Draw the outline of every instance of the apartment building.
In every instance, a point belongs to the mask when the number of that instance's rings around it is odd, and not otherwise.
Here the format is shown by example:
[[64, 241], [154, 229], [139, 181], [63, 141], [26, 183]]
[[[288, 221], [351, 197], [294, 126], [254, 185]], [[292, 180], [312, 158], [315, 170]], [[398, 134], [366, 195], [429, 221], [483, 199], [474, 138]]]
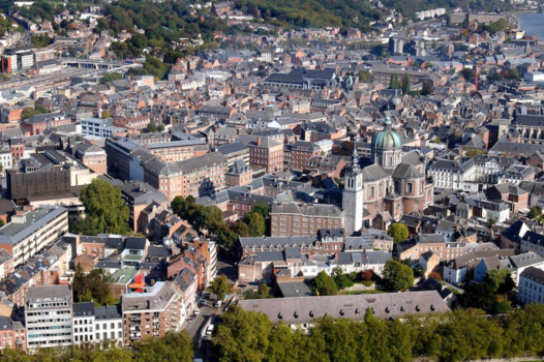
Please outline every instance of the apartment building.
[[524, 304], [539, 303], [544, 303], [544, 271], [540, 269], [533, 267], [529, 267], [523, 271], [520, 275], [520, 280], [518, 288], [518, 297], [520, 301]]
[[19, 211], [11, 217], [11, 222], [0, 228], [0, 248], [4, 249], [12, 255], [14, 260], [13, 265], [16, 267], [28, 261], [48, 244], [52, 243], [65, 233], [68, 232], [68, 210], [59, 206], [43, 206], [37, 209], [30, 207]]
[[27, 293], [25, 305], [25, 319], [27, 331], [27, 348], [32, 349], [42, 347], [71, 346], [72, 342], [72, 316], [73, 310], [72, 297], [72, 293], [68, 285], [53, 286], [31, 287]]
[[255, 165], [259, 167], [264, 168], [267, 173], [275, 172], [284, 169], [284, 146], [281, 140], [277, 140], [270, 137], [264, 137], [249, 135], [241, 135], [237, 138], [237, 142], [241, 142], [249, 148], [249, 161], [251, 165]]
[[174, 282], [157, 282], [153, 286], [144, 288], [142, 293], [135, 292], [124, 295], [121, 299], [123, 315], [124, 337], [124, 344], [129, 345], [144, 338], [155, 337], [162, 337], [169, 331], [179, 331], [185, 319], [185, 307], [181, 292]]
[[102, 343], [106, 341], [114, 343], [120, 346], [123, 344], [123, 329], [121, 305], [99, 307], [95, 307], [94, 303], [91, 302], [73, 303], [73, 344]]
[[173, 132], [172, 134], [166, 133], [157, 133], [139, 134], [130, 136], [128, 140], [144, 147], [152, 154], [167, 163], [171, 163], [178, 162], [203, 155], [209, 152], [209, 147], [206, 142], [194, 136], [179, 132]]
[[109, 118], [105, 119], [93, 118], [86, 118], [81, 121], [81, 128], [83, 135], [90, 136], [105, 138], [112, 137], [117, 135], [126, 133], [126, 129], [114, 126], [113, 123], [113, 119]]
[[333, 205], [311, 204], [283, 203], [273, 205], [270, 213], [271, 221], [271, 236], [310, 236], [317, 235], [318, 229], [337, 229], [343, 227], [343, 213], [341, 209]]
[[22, 323], [18, 321], [14, 321], [10, 318], [5, 316], [0, 316], [0, 350], [7, 348], [16, 348], [20, 350], [26, 350], [26, 329]]
[[144, 167], [144, 177], [145, 181], [166, 195], [169, 201], [172, 201], [176, 196], [180, 195], [184, 197], [191, 195], [197, 198], [199, 197], [212, 195], [224, 189], [225, 187], [225, 176], [227, 169], [227, 160], [222, 154], [215, 152], [196, 157], [180, 162], [169, 164], [161, 160], [156, 158], [146, 163]]
[[296, 141], [290, 148], [290, 165], [291, 169], [300, 170], [300, 171], [304, 170], [307, 164], [309, 159], [320, 154], [322, 149], [317, 145], [315, 143], [303, 141]]

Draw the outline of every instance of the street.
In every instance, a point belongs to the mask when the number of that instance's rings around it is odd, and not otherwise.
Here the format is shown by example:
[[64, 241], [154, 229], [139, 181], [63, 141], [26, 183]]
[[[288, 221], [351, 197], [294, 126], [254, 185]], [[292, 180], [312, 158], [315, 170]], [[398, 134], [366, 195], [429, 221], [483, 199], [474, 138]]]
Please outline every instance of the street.
[[[198, 316], [195, 316], [193, 322], [186, 324], [185, 328], [193, 339], [194, 343], [194, 358], [202, 358], [205, 362], [207, 359], [206, 346], [202, 346], [201, 342], [201, 338], [205, 332], [205, 330], [209, 324], [208, 321], [211, 317], [219, 316], [223, 312], [225, 305], [220, 308], [214, 308], [213, 305], [215, 298], [212, 295], [212, 299], [208, 300], [206, 305], [198, 307], [200, 311]], [[237, 267], [225, 259], [223, 255], [219, 255], [217, 264], [218, 268], [218, 275], [226, 275], [231, 283], [235, 282], [237, 278]], [[217, 323], [216, 319], [211, 322]], [[187, 317], [188, 320], [193, 315]]]

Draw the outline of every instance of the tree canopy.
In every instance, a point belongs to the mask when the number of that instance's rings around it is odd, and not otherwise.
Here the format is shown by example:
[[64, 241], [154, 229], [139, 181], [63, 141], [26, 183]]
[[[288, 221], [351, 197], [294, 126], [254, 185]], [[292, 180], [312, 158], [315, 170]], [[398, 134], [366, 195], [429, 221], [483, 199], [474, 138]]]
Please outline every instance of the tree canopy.
[[395, 244], [406, 240], [409, 236], [409, 232], [408, 228], [405, 224], [401, 223], [394, 223], [389, 226], [388, 230], [388, 234], [392, 237]]
[[414, 281], [414, 273], [412, 269], [408, 266], [398, 261], [394, 260], [390, 260], [385, 263], [383, 274], [383, 278], [385, 286], [391, 291], [404, 291], [413, 285]]
[[116, 302], [111, 295], [110, 282], [109, 278], [102, 269], [95, 269], [85, 275], [79, 263], [76, 268], [74, 278], [72, 284], [72, 288], [74, 295], [75, 302], [93, 302], [97, 306], [113, 305]]
[[263, 313], [249, 312], [235, 306], [221, 316], [221, 321], [213, 340], [216, 356], [220, 362], [262, 362], [334, 361], [357, 362], [365, 361], [408, 362], [419, 359], [449, 362], [520, 356], [535, 356], [544, 353], [544, 340], [541, 335], [544, 328], [544, 304], [535, 304], [518, 311], [508, 313], [503, 319], [487, 318], [482, 311], [473, 309], [459, 310], [430, 318], [423, 318], [419, 315], [407, 316], [402, 321], [381, 319], [373, 316], [371, 310], [366, 311], [362, 320], [326, 317], [314, 320], [305, 333], [299, 329], [292, 329], [283, 322], [274, 325]]
[[96, 235], [99, 233], [107, 233], [123, 235], [130, 229], [128, 224], [130, 212], [122, 197], [120, 188], [112, 185], [107, 181], [99, 179], [94, 179], [90, 184], [83, 188], [80, 195], [80, 199], [85, 207], [86, 218], [79, 219], [72, 224], [72, 231], [76, 233], [82, 233], [85, 235]]
[[310, 281], [309, 286], [312, 291], [315, 295], [335, 295], [338, 293], [338, 289], [335, 280], [324, 271], [320, 271], [315, 278]]
[[227, 276], [223, 274], [222, 276], [217, 277], [211, 282], [209, 287], [208, 288], [209, 292], [217, 295], [219, 299], [223, 300], [227, 294], [228, 295], [229, 295], [233, 293], [233, 287], [228, 280]]
[[121, 73], [117, 72], [107, 72], [100, 78], [99, 82], [102, 84], [104, 84], [112, 81], [119, 80], [123, 79], [123, 75]]

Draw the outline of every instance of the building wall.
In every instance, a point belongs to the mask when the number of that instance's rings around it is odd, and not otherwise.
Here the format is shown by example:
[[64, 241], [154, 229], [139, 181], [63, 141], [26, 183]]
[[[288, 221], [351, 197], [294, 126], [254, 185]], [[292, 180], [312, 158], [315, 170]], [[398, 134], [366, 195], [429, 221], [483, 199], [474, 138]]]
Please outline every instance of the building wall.
[[271, 214], [271, 236], [310, 236], [317, 235], [318, 229], [337, 229], [343, 227], [343, 217], [331, 217], [315, 215], [313, 216], [307, 216], [300, 214], [293, 214], [281, 213]]

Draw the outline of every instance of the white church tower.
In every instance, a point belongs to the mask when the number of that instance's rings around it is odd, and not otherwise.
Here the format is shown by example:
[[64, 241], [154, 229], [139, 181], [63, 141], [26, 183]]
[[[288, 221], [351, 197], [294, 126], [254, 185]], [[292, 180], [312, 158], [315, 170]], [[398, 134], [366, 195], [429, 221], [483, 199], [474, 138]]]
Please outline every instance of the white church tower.
[[342, 198], [342, 204], [344, 216], [344, 227], [345, 231], [348, 236], [361, 229], [363, 224], [363, 210], [364, 206], [363, 199], [363, 176], [362, 171], [359, 166], [359, 159], [357, 153], [356, 147], [354, 147], [352, 158], [352, 164], [351, 169], [345, 174], [345, 183]]

